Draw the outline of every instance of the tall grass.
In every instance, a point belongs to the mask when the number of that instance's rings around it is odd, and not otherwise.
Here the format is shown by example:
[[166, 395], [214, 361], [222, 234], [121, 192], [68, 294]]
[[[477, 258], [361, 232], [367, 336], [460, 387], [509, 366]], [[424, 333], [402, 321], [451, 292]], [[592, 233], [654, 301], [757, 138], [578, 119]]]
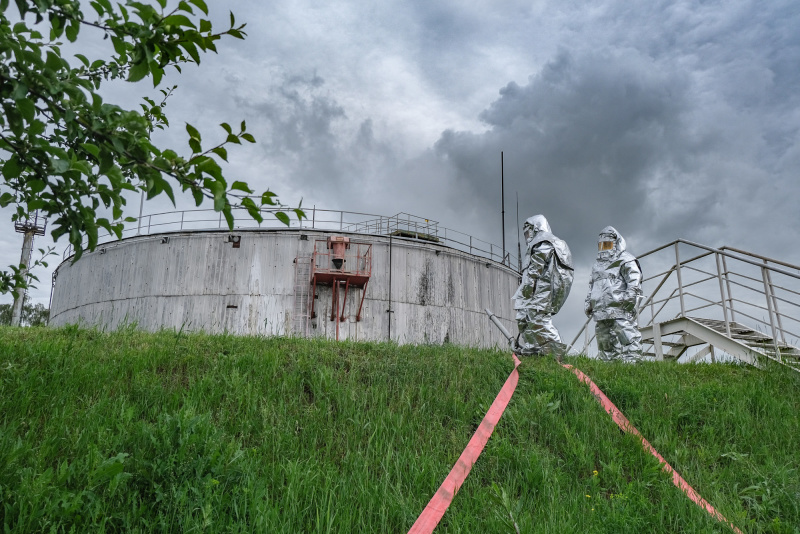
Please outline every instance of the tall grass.
[[[109, 333], [77, 329], [0, 329], [0, 524], [5, 532], [406, 532], [439, 486], [481, 420], [512, 367], [508, 353], [443, 346], [400, 347], [388, 344], [347, 343], [170, 333], [147, 334], [131, 330]], [[439, 526], [439, 532], [514, 532], [514, 524], [523, 532], [729, 532], [688, 500], [633, 437], [621, 433], [578, 380], [551, 360], [525, 360], [517, 391], [488, 445]], [[667, 460], [713, 505], [742, 529], [752, 532], [800, 533], [800, 379], [779, 367], [765, 371], [729, 365], [680, 366], [668, 363], [626, 366], [579, 359], [570, 362], [589, 374]]]

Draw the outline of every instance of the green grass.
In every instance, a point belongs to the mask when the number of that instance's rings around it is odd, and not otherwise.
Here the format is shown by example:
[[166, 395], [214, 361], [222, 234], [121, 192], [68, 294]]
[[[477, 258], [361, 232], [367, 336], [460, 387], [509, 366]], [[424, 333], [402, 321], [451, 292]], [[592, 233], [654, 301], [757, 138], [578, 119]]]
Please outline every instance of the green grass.
[[[399, 347], [394, 345], [127, 331], [104, 333], [82, 329], [0, 328], [0, 527], [5, 532], [406, 532], [448, 473], [513, 367], [508, 353], [443, 346]], [[622, 433], [573, 374], [548, 359], [523, 361], [518, 389], [490, 441], [436, 532], [513, 532], [511, 516], [522, 532], [731, 532], [686, 498], [633, 437]], [[577, 358], [570, 362], [588, 374], [671, 464], [707, 500], [745, 532], [800, 533], [800, 375], [777, 367], [765, 371], [729, 365], [680, 366], [670, 362], [627, 366]]]

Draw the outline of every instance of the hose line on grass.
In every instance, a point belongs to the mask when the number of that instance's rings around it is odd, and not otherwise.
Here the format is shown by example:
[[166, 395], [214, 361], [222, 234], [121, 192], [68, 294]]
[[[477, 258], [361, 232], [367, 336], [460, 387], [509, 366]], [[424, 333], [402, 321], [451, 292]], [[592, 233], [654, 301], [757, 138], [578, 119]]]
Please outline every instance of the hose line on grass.
[[588, 385], [592, 394], [619, 427], [625, 432], [637, 436], [641, 441], [643, 448], [657, 458], [663, 466], [662, 470], [672, 474], [673, 484], [680, 489], [696, 504], [707, 512], [718, 521], [726, 524], [737, 534], [743, 533], [696, 492], [674, 469], [642, 435], [589, 377], [578, 369], [568, 364], [561, 363], [564, 368], [573, 372], [580, 381]]
[[[519, 379], [518, 368], [520, 361], [513, 353], [514, 368], [483, 419], [480, 425], [446, 478], [429, 502], [407, 534], [430, 534], [435, 529], [479, 457], [515, 391]], [[657, 458], [662, 465], [663, 470], [672, 474], [673, 484], [680, 489], [695, 503], [718, 521], [727, 525], [737, 534], [744, 534], [696, 492], [674, 469], [641, 434], [590, 378], [580, 370], [568, 364], [561, 363], [562, 367], [574, 373], [580, 381], [588, 385], [592, 394], [623, 432], [637, 436], [641, 441], [643, 448]]]
[[513, 353], [514, 368], [490, 407], [478, 428], [446, 478], [409, 531], [409, 534], [429, 534], [433, 532], [468, 475], [473, 465], [477, 460], [509, 402], [518, 384], [519, 376], [517, 368], [521, 362]]

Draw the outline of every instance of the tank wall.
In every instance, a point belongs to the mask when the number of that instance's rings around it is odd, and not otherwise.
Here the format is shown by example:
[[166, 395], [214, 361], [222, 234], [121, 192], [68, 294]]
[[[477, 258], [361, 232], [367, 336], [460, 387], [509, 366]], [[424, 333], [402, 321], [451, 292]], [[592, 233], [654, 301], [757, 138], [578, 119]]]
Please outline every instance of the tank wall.
[[[83, 323], [111, 329], [131, 323], [149, 331], [164, 328], [256, 335], [303, 335], [336, 338], [336, 320], [331, 321], [332, 287], [317, 285], [316, 318], [299, 322], [293, 321], [299, 304], [295, 296], [295, 258], [312, 255], [315, 240], [337, 233], [304, 230], [288, 231], [233, 231], [242, 238], [238, 249], [228, 240], [229, 232], [187, 232], [131, 238], [105, 246], [73, 263], [67, 261], [58, 267], [53, 296], [50, 325]], [[488, 260], [439, 245], [403, 238], [346, 234], [353, 240], [372, 243], [372, 275], [366, 290], [360, 322], [355, 320], [363, 289], [350, 287], [338, 327], [338, 339], [369, 340], [391, 340], [401, 343], [451, 343], [468, 346], [505, 346], [505, 341], [483, 312], [485, 306], [493, 310], [513, 333], [516, 329], [510, 298], [517, 286], [517, 275], [512, 270]]]

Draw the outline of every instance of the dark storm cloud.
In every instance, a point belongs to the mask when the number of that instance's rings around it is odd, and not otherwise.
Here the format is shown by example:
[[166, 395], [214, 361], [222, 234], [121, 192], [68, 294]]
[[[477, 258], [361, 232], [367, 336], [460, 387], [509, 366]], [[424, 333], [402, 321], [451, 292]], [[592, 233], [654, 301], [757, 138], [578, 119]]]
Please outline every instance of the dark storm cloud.
[[392, 146], [376, 134], [373, 121], [368, 118], [358, 122], [351, 119], [345, 109], [328, 89], [320, 76], [291, 74], [284, 81], [273, 86], [262, 99], [256, 101], [239, 98], [239, 105], [248, 110], [258, 132], [259, 148], [273, 164], [277, 163], [282, 169], [284, 183], [294, 184], [304, 194], [309, 194], [314, 199], [325, 201], [325, 208], [364, 211], [371, 203], [368, 193], [380, 193], [380, 188], [371, 191], [398, 163]]
[[274, 155], [286, 152], [295, 153], [303, 152], [330, 151], [336, 143], [333, 127], [335, 122], [347, 118], [344, 109], [332, 98], [323, 94], [318, 94], [316, 90], [324, 85], [324, 80], [315, 74], [307, 77], [295, 75], [286, 80], [283, 85], [273, 88], [267, 100], [256, 103], [248, 103], [240, 100], [240, 104], [249, 105], [268, 133], [268, 137], [262, 143], [263, 148]]
[[594, 230], [612, 222], [622, 228], [638, 226], [647, 208], [648, 179], [661, 169], [682, 164], [672, 155], [678, 144], [682, 146], [685, 127], [683, 117], [689, 107], [687, 97], [689, 82], [684, 74], [672, 67], [652, 68], [647, 59], [634, 51], [588, 54], [578, 57], [563, 50], [524, 86], [511, 82], [500, 91], [500, 97], [481, 114], [481, 119], [491, 128], [483, 134], [446, 131], [436, 145], [436, 151], [457, 170], [459, 183], [469, 190], [473, 198], [490, 198], [498, 196], [500, 151], [504, 151], [506, 192], [519, 192], [521, 217], [544, 212], [564, 236], [579, 241], [578, 256], [586, 243], [586, 234], [594, 240]]

